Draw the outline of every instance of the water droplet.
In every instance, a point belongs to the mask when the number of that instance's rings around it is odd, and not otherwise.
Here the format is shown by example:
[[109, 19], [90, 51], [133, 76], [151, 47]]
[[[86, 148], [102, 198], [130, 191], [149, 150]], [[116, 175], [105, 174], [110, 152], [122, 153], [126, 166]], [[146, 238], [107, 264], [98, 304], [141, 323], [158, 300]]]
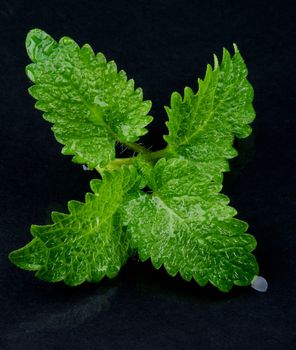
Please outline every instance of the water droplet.
[[82, 167], [84, 171], [88, 171], [89, 169], [87, 166], [83, 164]]
[[266, 292], [268, 288], [268, 284], [265, 278], [261, 276], [255, 276], [252, 281], [251, 283], [251, 287], [256, 290], [260, 292]]

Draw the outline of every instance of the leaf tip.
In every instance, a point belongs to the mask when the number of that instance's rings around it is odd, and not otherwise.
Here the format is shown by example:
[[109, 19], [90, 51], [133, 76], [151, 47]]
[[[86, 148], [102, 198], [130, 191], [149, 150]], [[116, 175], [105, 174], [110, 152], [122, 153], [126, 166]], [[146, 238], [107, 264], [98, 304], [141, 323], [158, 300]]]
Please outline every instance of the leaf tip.
[[16, 265], [15, 261], [16, 253], [18, 251], [14, 250], [16, 251], [13, 251], [8, 254], [8, 258], [11, 263], [15, 265]]
[[8, 258], [11, 263], [20, 268], [26, 270], [35, 271], [41, 268], [42, 264], [42, 263], [46, 257], [44, 253], [43, 255], [41, 250], [39, 250], [42, 245], [42, 243], [35, 240], [32, 240], [32, 241], [23, 247], [19, 249], [13, 251], [9, 253]]
[[219, 66], [219, 62], [217, 57], [216, 54], [213, 55], [214, 59], [214, 70], [216, 70]]
[[33, 62], [35, 62], [41, 59], [50, 55], [57, 44], [55, 40], [49, 35], [44, 31], [36, 28], [29, 31], [26, 38], [25, 43], [26, 48], [28, 55]]
[[239, 53], [239, 51], [238, 47], [236, 43], [233, 43], [234, 52], [237, 53]]
[[223, 48], [223, 54], [222, 63], [226, 64], [224, 63], [231, 61], [231, 56], [228, 50], [224, 47]]
[[15, 250], [9, 253], [8, 258], [11, 263], [16, 266], [22, 269], [26, 269], [25, 265], [23, 260], [24, 260], [20, 249], [16, 250]]

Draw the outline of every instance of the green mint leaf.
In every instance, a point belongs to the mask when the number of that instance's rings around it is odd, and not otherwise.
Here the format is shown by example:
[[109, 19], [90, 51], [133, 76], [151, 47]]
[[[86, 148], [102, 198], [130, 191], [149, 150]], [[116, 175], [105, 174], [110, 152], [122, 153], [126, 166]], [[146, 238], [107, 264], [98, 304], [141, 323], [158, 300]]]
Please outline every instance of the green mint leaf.
[[115, 277], [129, 256], [130, 252], [130, 241], [125, 229], [122, 225], [118, 209], [122, 204], [126, 194], [138, 188], [139, 178], [134, 167], [124, 167], [111, 173], [105, 173], [102, 180], [91, 180], [91, 187], [93, 193], [87, 193], [85, 203], [74, 201], [68, 202], [69, 214], [53, 212], [52, 216], [53, 224], [44, 226], [32, 225], [31, 232], [34, 237], [32, 241], [24, 247], [11, 253], [9, 257], [14, 264], [23, 269], [37, 271], [36, 276], [46, 281], [55, 282], [63, 280], [67, 285], [77, 285], [87, 281], [96, 282], [102, 279], [105, 275], [110, 278]]
[[132, 246], [138, 249], [140, 258], [143, 262], [149, 258], [156, 269], [163, 265], [169, 274], [174, 276], [179, 272], [184, 279], [190, 281], [193, 277], [202, 287], [209, 281], [221, 290], [226, 292], [230, 290], [233, 284], [242, 286], [249, 285], [258, 271], [256, 259], [250, 252], [254, 250], [256, 242], [253, 236], [245, 233], [249, 225], [233, 217], [237, 211], [228, 205], [229, 199], [224, 195], [219, 193], [222, 186], [209, 171], [209, 167], [182, 159], [160, 159], [151, 173], [152, 195], [141, 192], [131, 194], [128, 204], [123, 207], [123, 219], [130, 233]]
[[143, 101], [142, 91], [140, 88], [134, 89], [134, 80], [127, 80], [126, 73], [122, 70], [118, 72], [116, 64], [112, 61], [107, 62], [102, 52], [96, 55], [87, 43], [80, 48], [71, 38], [64, 37], [58, 42], [42, 30], [34, 29], [28, 33], [26, 41], [27, 52], [33, 63], [27, 66], [26, 71], [28, 76], [34, 84], [29, 90], [30, 94], [37, 99], [36, 108], [44, 112], [44, 119], [54, 124], [52, 128], [57, 140], [64, 145], [62, 152], [68, 155], [74, 155], [73, 160], [78, 163], [85, 163], [91, 169], [98, 165], [104, 166], [115, 157], [115, 142], [129, 143], [137, 141], [140, 136], [144, 135], [148, 131], [144, 128], [153, 118], [147, 115], [151, 107], [151, 101]]
[[232, 147], [234, 136], [241, 138], [247, 137], [251, 133], [251, 129], [248, 124], [253, 121], [255, 114], [252, 104], [253, 98], [253, 90], [246, 78], [247, 74], [247, 68], [235, 44], [235, 52], [233, 58], [225, 48], [223, 52], [223, 59], [220, 66], [216, 56], [214, 56], [214, 68], [208, 65], [204, 80], [198, 80], [199, 89], [195, 95], [189, 87], [184, 88], [184, 98], [177, 92], [173, 93], [171, 99], [171, 107], [166, 109], [169, 119], [167, 123], [169, 134], [164, 137], [173, 153], [198, 162], [211, 164], [211, 170], [219, 176], [219, 172], [229, 171], [228, 159], [235, 157], [237, 154], [236, 150]]

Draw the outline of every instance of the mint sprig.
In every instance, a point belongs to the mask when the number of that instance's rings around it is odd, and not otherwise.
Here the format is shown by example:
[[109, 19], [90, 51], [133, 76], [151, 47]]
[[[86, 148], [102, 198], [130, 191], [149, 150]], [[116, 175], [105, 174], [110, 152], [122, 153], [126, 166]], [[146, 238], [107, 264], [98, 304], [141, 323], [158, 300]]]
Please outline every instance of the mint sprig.
[[[251, 131], [249, 124], [255, 116], [252, 104], [253, 90], [247, 79], [247, 68], [235, 44], [233, 57], [225, 48], [221, 65], [214, 55], [214, 67], [208, 65], [205, 80], [198, 80], [199, 90], [195, 93], [186, 86], [183, 97], [174, 91], [171, 100], [171, 106], [166, 108], [169, 118], [167, 123], [169, 134], [164, 136], [168, 146], [162, 150], [152, 152], [135, 142], [148, 131], [144, 128], [153, 118], [148, 115], [151, 105], [150, 101], [143, 101], [142, 89], [134, 89], [134, 80], [128, 80], [124, 71], [118, 71], [113, 61], [108, 62], [101, 53], [95, 55], [88, 43], [80, 48], [71, 38], [64, 37], [58, 42], [42, 30], [34, 29], [29, 32], [26, 41], [28, 54], [33, 63], [27, 66], [26, 73], [34, 84], [29, 90], [30, 94], [37, 99], [36, 107], [44, 112], [44, 119], [53, 124], [52, 129], [57, 140], [64, 145], [62, 153], [74, 156], [73, 161], [97, 170], [103, 179], [90, 182], [93, 193], [87, 193], [85, 203], [69, 201], [69, 214], [52, 213], [53, 224], [44, 226], [32, 226], [31, 231], [34, 238], [28, 245], [9, 254], [10, 260], [19, 267], [36, 272], [37, 277], [50, 282], [64, 281], [68, 285], [78, 285], [85, 281], [96, 282], [106, 276], [110, 278], [116, 276], [123, 264], [137, 251], [142, 261], [150, 259], [155, 268], [164, 267], [170, 275], [175, 276], [178, 272], [186, 281], [193, 279], [202, 286], [209, 282], [222, 291], [229, 291], [233, 285], [245, 286], [251, 284], [258, 272], [258, 266], [255, 258], [251, 253], [256, 246], [256, 239], [246, 232], [248, 225], [235, 217], [236, 211], [229, 205], [229, 199], [221, 193], [224, 172], [229, 170], [228, 160], [238, 154], [232, 144], [235, 137], [247, 137]], [[121, 143], [138, 154], [130, 158], [115, 158], [115, 143]]]

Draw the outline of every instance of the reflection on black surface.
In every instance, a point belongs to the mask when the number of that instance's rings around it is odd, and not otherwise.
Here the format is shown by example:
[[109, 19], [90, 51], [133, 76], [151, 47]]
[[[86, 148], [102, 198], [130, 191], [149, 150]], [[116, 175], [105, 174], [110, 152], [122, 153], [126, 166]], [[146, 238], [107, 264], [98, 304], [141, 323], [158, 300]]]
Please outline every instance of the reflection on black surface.
[[[7, 333], [4, 339], [8, 341], [13, 338], [16, 338], [36, 332], [48, 331], [52, 331], [63, 328], [74, 328], [96, 317], [100, 312], [109, 308], [111, 300], [116, 293], [118, 288], [116, 284], [112, 285], [87, 285], [74, 289], [60, 285], [53, 286], [51, 293], [43, 298], [43, 302], [36, 311], [36, 306], [27, 312], [27, 317], [14, 325]], [[56, 293], [61, 293], [60, 297], [56, 298]], [[44, 286], [39, 287], [44, 288]]]

